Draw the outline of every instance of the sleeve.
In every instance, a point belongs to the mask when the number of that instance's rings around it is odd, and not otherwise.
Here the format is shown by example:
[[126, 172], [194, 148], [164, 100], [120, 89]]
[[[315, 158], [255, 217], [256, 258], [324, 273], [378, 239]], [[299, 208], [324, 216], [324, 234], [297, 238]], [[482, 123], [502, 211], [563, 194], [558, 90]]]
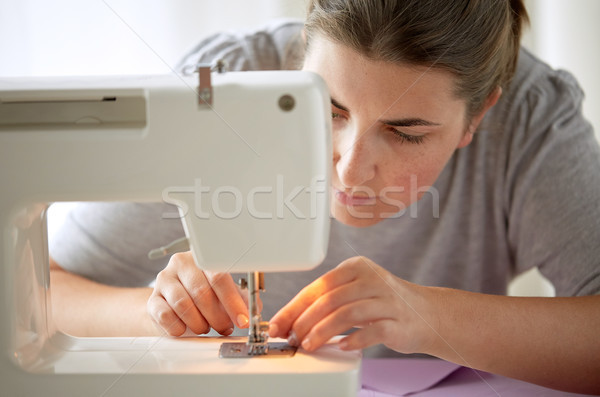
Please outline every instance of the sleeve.
[[304, 24], [300, 21], [294, 20], [277, 20], [253, 32], [240, 32], [218, 33], [203, 40], [186, 55], [179, 64], [176, 70], [180, 71], [184, 74], [192, 74], [200, 64], [210, 64], [220, 59], [226, 62], [228, 70], [235, 71], [282, 70], [298, 69], [303, 57], [303, 46], [301, 36], [301, 31]]
[[59, 265], [66, 270], [103, 284], [131, 287], [147, 286], [166, 265], [168, 258], [150, 260], [147, 255], [150, 250], [163, 246], [185, 235], [176, 207], [164, 203], [103, 202], [96, 203], [78, 203], [68, 214], [64, 224], [49, 241], [50, 254]]
[[553, 283], [557, 296], [591, 295], [600, 293], [600, 173], [600, 150], [591, 125], [582, 117], [581, 106], [583, 93], [574, 78], [565, 71], [552, 71], [537, 79], [521, 100], [514, 101], [519, 104], [514, 125], [520, 126], [510, 139], [508, 151], [506, 202], [508, 227], [508, 238], [518, 273], [537, 265], [542, 274]]

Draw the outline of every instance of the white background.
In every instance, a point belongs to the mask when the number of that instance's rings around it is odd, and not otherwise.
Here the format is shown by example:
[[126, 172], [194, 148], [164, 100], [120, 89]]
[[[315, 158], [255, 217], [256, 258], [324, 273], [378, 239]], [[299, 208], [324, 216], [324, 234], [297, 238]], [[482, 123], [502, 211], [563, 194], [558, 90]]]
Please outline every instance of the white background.
[[[0, 0], [0, 76], [127, 74], [170, 73], [182, 55], [202, 38], [211, 33], [226, 30], [250, 29], [278, 17], [303, 17], [307, 0], [43, 0]], [[584, 113], [594, 124], [597, 136], [600, 136], [600, 22], [600, 0], [526, 0], [533, 24], [526, 34], [523, 44], [554, 67], [567, 69], [575, 74], [585, 91]], [[536, 280], [531, 284], [527, 281], [510, 290], [515, 294], [546, 294], [551, 290]], [[54, 220], [53, 228], [61, 221]]]
[[0, 66], [0, 75], [146, 74], [153, 73], [169, 73], [183, 53], [204, 37], [212, 33], [227, 30], [250, 29], [274, 18], [287, 16], [302, 18], [305, 10], [304, 0], [51, 0], [0, 0], [0, 52], [2, 59]]

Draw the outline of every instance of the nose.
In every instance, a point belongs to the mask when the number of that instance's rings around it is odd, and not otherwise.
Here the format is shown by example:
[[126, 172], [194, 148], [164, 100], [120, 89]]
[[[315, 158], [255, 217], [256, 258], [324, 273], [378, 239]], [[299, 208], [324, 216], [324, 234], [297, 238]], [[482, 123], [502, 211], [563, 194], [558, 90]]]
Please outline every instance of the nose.
[[371, 141], [374, 138], [370, 136], [369, 131], [347, 131], [340, 132], [341, 138], [337, 140], [335, 149], [334, 162], [339, 179], [344, 188], [362, 186], [367, 182], [375, 177], [376, 169], [376, 154]]

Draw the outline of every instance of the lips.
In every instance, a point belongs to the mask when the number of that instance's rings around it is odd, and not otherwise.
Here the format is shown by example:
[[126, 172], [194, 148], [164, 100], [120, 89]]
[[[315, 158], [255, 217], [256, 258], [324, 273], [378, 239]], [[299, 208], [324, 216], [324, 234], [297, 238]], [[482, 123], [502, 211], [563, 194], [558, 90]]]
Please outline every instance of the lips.
[[334, 188], [335, 198], [342, 204], [348, 206], [355, 206], [374, 205], [376, 202], [376, 197], [372, 197], [360, 195], [354, 195], [348, 194], [344, 192]]

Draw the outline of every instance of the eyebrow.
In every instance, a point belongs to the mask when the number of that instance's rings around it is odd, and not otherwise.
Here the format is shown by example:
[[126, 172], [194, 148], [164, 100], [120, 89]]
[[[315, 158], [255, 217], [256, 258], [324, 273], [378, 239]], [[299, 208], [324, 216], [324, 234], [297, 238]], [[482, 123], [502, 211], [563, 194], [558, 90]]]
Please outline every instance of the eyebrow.
[[[392, 126], [401, 127], [424, 126], [438, 126], [442, 124], [433, 122], [419, 118], [402, 118], [400, 119], [380, 120], [381, 123]], [[348, 108], [342, 105], [335, 99], [331, 96], [331, 103], [336, 107], [346, 112], [349, 112]]]
[[403, 118], [405, 119], [385, 120], [380, 120], [381, 123], [392, 126], [401, 127], [424, 126], [438, 126], [441, 124], [418, 118]]

